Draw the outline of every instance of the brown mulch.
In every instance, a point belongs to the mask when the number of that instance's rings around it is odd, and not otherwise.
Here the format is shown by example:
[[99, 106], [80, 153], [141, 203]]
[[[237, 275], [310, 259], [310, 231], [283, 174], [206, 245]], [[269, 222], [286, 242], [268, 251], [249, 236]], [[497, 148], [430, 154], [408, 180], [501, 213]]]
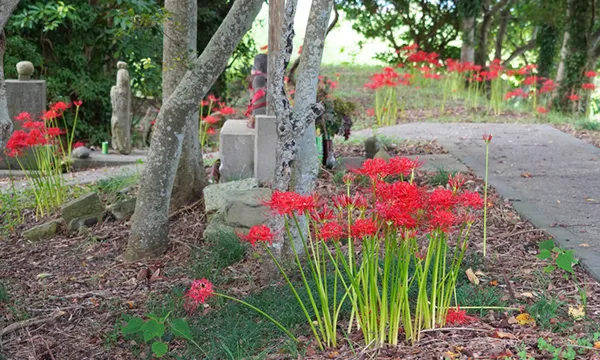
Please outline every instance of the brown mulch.
[[[130, 222], [107, 220], [91, 228], [89, 234], [73, 235], [62, 232], [53, 239], [37, 243], [27, 243], [21, 236], [22, 231], [38, 223], [29, 213], [26, 223], [3, 241], [0, 256], [0, 280], [8, 287], [9, 301], [0, 305], [0, 326], [4, 327], [31, 317], [48, 318], [60, 310], [65, 313], [52, 321], [16, 330], [3, 336], [1, 353], [9, 359], [137, 359], [129, 352], [128, 345], [119, 339], [109, 350], [105, 345], [106, 337], [113, 333], [122, 313], [144, 315], [147, 300], [151, 294], [167, 293], [172, 287], [190, 284], [186, 269], [193, 260], [192, 255], [194, 248], [203, 246], [202, 237], [205, 222], [202, 203], [178, 212], [171, 222], [171, 247], [165, 255], [155, 260], [128, 263], [119, 259], [126, 246]], [[499, 198], [492, 188], [493, 207], [489, 211], [488, 259], [472, 269], [479, 272], [480, 287], [496, 287], [503, 295], [503, 299], [511, 306], [518, 307], [535, 302], [548, 293], [566, 303], [575, 304], [579, 295], [574, 282], [566, 280], [557, 272], [549, 275], [542, 272], [544, 262], [537, 259], [538, 242], [549, 237], [517, 214], [509, 201]], [[406, 359], [473, 358], [488, 359], [503, 355], [515, 354], [517, 346], [525, 343], [529, 354], [537, 359], [547, 358], [536, 349], [537, 338], [551, 336], [557, 343], [567, 343], [566, 336], [543, 331], [539, 327], [521, 326], [511, 323], [512, 312], [494, 311], [470, 324], [426, 332], [418, 346], [401, 345], [395, 348], [364, 349], [359, 334], [353, 334], [347, 339], [340, 339], [341, 348], [321, 353], [308, 346], [306, 359]], [[234, 280], [227, 291], [240, 297], [265, 286], [261, 281], [248, 282], [248, 278], [258, 278], [257, 258], [250, 258], [226, 269]], [[600, 285], [577, 266], [577, 280], [586, 287], [588, 302], [587, 312], [592, 321], [600, 320]], [[439, 145], [401, 145], [395, 155], [417, 155], [427, 151], [443, 151]], [[333, 174], [323, 170], [316, 191], [328, 195], [339, 189], [332, 181]], [[482, 223], [476, 223], [472, 230], [470, 252], [481, 253]], [[470, 173], [466, 187], [471, 190], [482, 191], [482, 181]], [[569, 334], [583, 335], [587, 332], [583, 324], [575, 323], [569, 330]], [[430, 180], [427, 174], [420, 173], [415, 180], [424, 185]], [[349, 146], [345, 151], [353, 153], [361, 150], [362, 146]], [[564, 314], [554, 321], [568, 321]]]
[[[436, 140], [430, 141], [403, 141], [399, 141], [384, 145], [386, 152], [393, 157], [397, 156], [420, 155], [427, 155], [446, 154], [449, 152], [441, 146]], [[341, 141], [335, 143], [334, 152], [336, 158], [347, 157], [364, 157], [365, 153], [362, 145], [349, 144]]]
[[580, 139], [593, 145], [600, 148], [600, 131], [593, 131], [581, 129], [577, 128], [571, 124], [557, 124], [559, 125], [554, 125], [554, 127], [568, 134]]

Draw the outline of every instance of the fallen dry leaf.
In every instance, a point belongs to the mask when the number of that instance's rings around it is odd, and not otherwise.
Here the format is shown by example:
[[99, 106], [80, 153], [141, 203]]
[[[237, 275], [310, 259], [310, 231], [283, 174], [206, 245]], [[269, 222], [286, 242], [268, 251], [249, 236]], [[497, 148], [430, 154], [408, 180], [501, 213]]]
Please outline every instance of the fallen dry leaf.
[[520, 294], [521, 297], [532, 298], [535, 296], [533, 293], [529, 292], [524, 292]]
[[475, 276], [476, 275], [479, 277], [485, 277], [486, 275], [485, 273], [480, 270], [478, 270], [475, 272]]
[[517, 337], [515, 335], [508, 333], [500, 331], [495, 331], [494, 336], [495, 337], [501, 339], [517, 339]]
[[498, 285], [498, 280], [496, 279], [492, 279], [494, 280], [490, 280], [489, 285], [495, 287]]
[[585, 316], [585, 310], [583, 306], [584, 305], [578, 305], [577, 307], [573, 306], [569, 306], [569, 311], [568, 309], [569, 316], [570, 316], [576, 321], [583, 319]]
[[530, 314], [526, 313], [521, 313], [515, 317], [519, 325], [524, 326], [529, 325], [534, 326], [536, 325], [536, 321], [535, 320]]
[[531, 178], [533, 175], [531, 173], [527, 172], [523, 172], [521, 175], [521, 177], [527, 178]]
[[596, 349], [600, 349], [600, 341], [596, 341], [595, 343], [594, 341], [593, 347]]
[[477, 286], [479, 285], [480, 281], [473, 271], [472, 268], [470, 268], [465, 271], [469, 281], [473, 284]]
[[588, 247], [591, 245], [587, 243], [583, 243], [578, 246], [583, 247]]

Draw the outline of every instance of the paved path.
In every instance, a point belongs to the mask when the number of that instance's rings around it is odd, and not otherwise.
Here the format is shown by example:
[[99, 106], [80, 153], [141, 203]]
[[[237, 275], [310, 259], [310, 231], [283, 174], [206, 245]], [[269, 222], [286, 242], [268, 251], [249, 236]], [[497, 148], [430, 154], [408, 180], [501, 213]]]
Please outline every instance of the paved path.
[[[377, 133], [409, 140], [430, 140], [435, 139], [453, 155], [462, 161], [477, 174], [483, 178], [485, 166], [485, 154], [482, 134], [490, 132], [494, 136], [490, 146], [490, 168], [489, 181], [504, 197], [512, 200], [515, 209], [539, 228], [544, 229], [564, 248], [575, 250], [577, 256], [594, 277], [600, 280], [600, 149], [547, 125], [428, 123], [413, 123], [378, 129]], [[355, 132], [356, 135], [370, 135], [371, 130]]]

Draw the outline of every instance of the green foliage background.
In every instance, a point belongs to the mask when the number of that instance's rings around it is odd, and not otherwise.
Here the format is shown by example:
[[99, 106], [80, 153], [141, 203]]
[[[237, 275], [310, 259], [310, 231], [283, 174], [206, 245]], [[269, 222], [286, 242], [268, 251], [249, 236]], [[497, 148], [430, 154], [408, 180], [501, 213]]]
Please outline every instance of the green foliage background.
[[[128, 62], [134, 96], [161, 99], [161, 80], [162, 44], [163, 40], [162, 23], [168, 15], [163, 10], [164, 1], [150, 0], [87, 0], [55, 1], [21, 0], [6, 28], [7, 44], [5, 59], [6, 78], [17, 78], [15, 63], [25, 60], [31, 61], [37, 69], [33, 77], [47, 80], [47, 97], [49, 102], [80, 100], [84, 101], [75, 137], [93, 145], [109, 139], [111, 109], [110, 90], [116, 79], [116, 62], [122, 60]], [[234, 2], [226, 0], [198, 0], [198, 50], [202, 51]], [[244, 78], [249, 72], [254, 45], [251, 37], [247, 36], [237, 49], [225, 75], [221, 76], [214, 88], [214, 93], [221, 96], [227, 96], [225, 78]]]

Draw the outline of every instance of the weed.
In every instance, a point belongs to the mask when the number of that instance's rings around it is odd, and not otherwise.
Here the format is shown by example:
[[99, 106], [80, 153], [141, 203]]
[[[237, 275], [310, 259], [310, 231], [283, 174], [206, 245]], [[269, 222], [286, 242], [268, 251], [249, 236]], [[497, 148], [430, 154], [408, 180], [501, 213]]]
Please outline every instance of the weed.
[[240, 241], [236, 234], [231, 231], [223, 230], [219, 232], [218, 242], [209, 244], [206, 246], [196, 250], [193, 255], [194, 259], [190, 272], [192, 277], [197, 279], [204, 278], [215, 278], [214, 274], [227, 267], [243, 259], [246, 254], [248, 247], [246, 244]]
[[567, 328], [572, 325], [572, 321], [568, 320], [561, 321], [561, 319], [569, 319], [568, 314], [561, 308], [567, 304], [554, 297], [549, 299], [543, 295], [537, 302], [526, 307], [527, 312], [535, 319], [538, 326], [544, 330], [550, 330], [554, 332], [559, 332]]
[[345, 171], [336, 171], [333, 175], [332, 180], [335, 185], [340, 186], [344, 184], [343, 179], [343, 178], [346, 173]]
[[1, 282], [0, 283], [0, 304], [4, 304], [9, 302], [10, 299], [8, 291], [5, 284]]
[[600, 122], [593, 120], [585, 119], [576, 123], [577, 128], [590, 131], [600, 131]]
[[469, 283], [458, 284], [456, 291], [456, 303], [462, 307], [482, 307], [482, 309], [469, 310], [468, 313], [475, 314], [480, 317], [484, 316], [490, 311], [484, 308], [487, 307], [502, 307], [508, 305], [502, 299], [503, 294], [498, 288], [490, 286], [484, 287], [474, 287]]
[[446, 169], [438, 166], [437, 171], [434, 175], [433, 174], [429, 180], [430, 185], [434, 187], [441, 186], [446, 186], [448, 183], [449, 176], [452, 175], [452, 176], [456, 174], [456, 171], [452, 172], [450, 172]]

